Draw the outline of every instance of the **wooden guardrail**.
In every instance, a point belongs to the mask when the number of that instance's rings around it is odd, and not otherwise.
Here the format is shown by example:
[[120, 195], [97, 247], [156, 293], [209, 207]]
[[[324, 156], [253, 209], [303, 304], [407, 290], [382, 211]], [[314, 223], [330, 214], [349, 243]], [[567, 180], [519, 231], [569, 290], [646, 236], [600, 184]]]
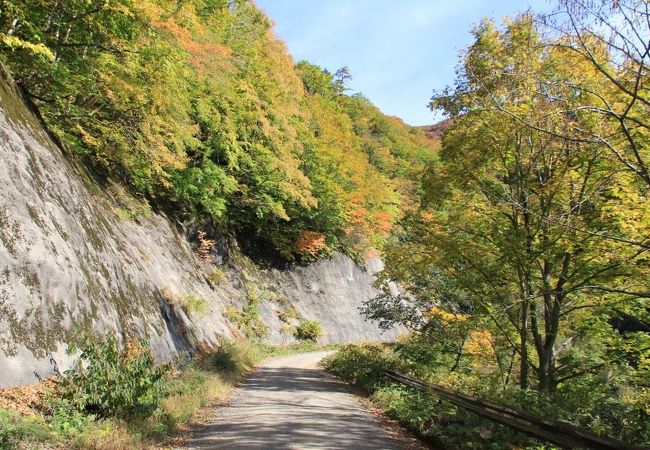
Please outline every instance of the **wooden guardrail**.
[[429, 384], [393, 371], [384, 371], [386, 376], [401, 383], [419, 390], [433, 394], [453, 404], [464, 408], [477, 414], [538, 438], [566, 448], [582, 448], [628, 450], [648, 450], [647, 448], [627, 443], [578, 428], [570, 424], [536, 415], [525, 411], [521, 411], [484, 401], [468, 395], [448, 390], [440, 386]]

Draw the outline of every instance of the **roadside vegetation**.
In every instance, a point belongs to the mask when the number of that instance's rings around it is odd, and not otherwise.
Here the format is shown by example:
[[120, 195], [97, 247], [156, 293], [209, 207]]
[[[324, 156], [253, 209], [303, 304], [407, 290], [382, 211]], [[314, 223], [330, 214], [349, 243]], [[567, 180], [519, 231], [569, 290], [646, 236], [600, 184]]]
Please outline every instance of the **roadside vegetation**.
[[[440, 148], [421, 131], [383, 114], [361, 94], [348, 95], [346, 84], [351, 76], [345, 66], [334, 73], [304, 61], [293, 63], [283, 44], [273, 36], [269, 19], [248, 0], [129, 1], [125, 0], [0, 0], [0, 58], [68, 150], [108, 186], [117, 183], [150, 206], [132, 212], [123, 205], [120, 215], [126, 220], [149, 214], [149, 207], [169, 210], [176, 218], [210, 222], [216, 231], [236, 234], [244, 249], [287, 261], [310, 262], [340, 249], [359, 259], [368, 249], [379, 249], [386, 265], [377, 283], [385, 291], [362, 306], [366, 316], [387, 328], [399, 324], [411, 330], [410, 338], [392, 345], [348, 346], [326, 362], [330, 371], [368, 391], [383, 409], [443, 448], [549, 447], [412, 390], [381, 380], [381, 370], [392, 368], [449, 388], [558, 419], [634, 443], [650, 445], [650, 74], [650, 8], [645, 0], [557, 0], [555, 11], [546, 17], [524, 12], [499, 24], [485, 19], [472, 30], [473, 42], [460, 56], [455, 84], [434, 94], [429, 105], [447, 118]], [[81, 448], [162, 442], [188, 420], [197, 408], [225, 395], [237, 378], [273, 349], [255, 344], [224, 344], [216, 354], [203, 355], [182, 369], [153, 367], [145, 342], [119, 348], [110, 340], [81, 349], [86, 363], [67, 375], [33, 417], [0, 411], [0, 442], [7, 447], [30, 441]], [[250, 288], [244, 306], [228, 308], [227, 315], [251, 339], [268, 331], [257, 310], [260, 293]], [[319, 325], [287, 316], [288, 329], [309, 346], [320, 337]], [[190, 314], [200, 316], [207, 308], [202, 298], [180, 297], [174, 300]], [[97, 390], [97, 384], [122, 378], [129, 380], [125, 389]], [[218, 286], [224, 274], [213, 272], [209, 282]], [[199, 251], [212, 241], [201, 235]]]
[[421, 380], [517, 409], [536, 413], [632, 443], [647, 446], [650, 442], [650, 425], [647, 420], [648, 394], [646, 388], [625, 383], [626, 376], [619, 372], [601, 373], [585, 376], [577, 382], [563, 384], [553, 396], [547, 396], [534, 389], [522, 389], [504, 379], [493, 359], [492, 348], [484, 342], [471, 341], [466, 344], [459, 360], [457, 351], [442, 343], [437, 335], [424, 332], [393, 344], [348, 345], [324, 361], [325, 368], [342, 379], [360, 388], [369, 395], [375, 405], [436, 448], [488, 448], [499, 449], [506, 448], [549, 449], [555, 447], [464, 410], [434, 396], [397, 383], [383, 376], [384, 370], [392, 370], [412, 376]]
[[[284, 347], [275, 347], [258, 343], [224, 341], [216, 351], [199, 354], [188, 364], [173, 363], [161, 366], [155, 366], [146, 341], [129, 342], [122, 348], [114, 335], [109, 335], [103, 341], [84, 337], [83, 344], [70, 350], [79, 352], [78, 364], [74, 368], [38, 387], [15, 388], [11, 396], [0, 390], [0, 404], [12, 397], [14, 408], [0, 408], [0, 449], [33, 448], [120, 449], [165, 447], [182, 441], [183, 432], [188, 430], [189, 423], [201, 421], [209, 406], [215, 406], [226, 400], [239, 380], [253, 369], [256, 364], [266, 357], [323, 349], [312, 342], [303, 342]], [[26, 394], [38, 390], [38, 396]]]
[[317, 342], [318, 339], [324, 335], [324, 331], [321, 324], [318, 320], [303, 320], [296, 326], [294, 336], [297, 340], [305, 342]]

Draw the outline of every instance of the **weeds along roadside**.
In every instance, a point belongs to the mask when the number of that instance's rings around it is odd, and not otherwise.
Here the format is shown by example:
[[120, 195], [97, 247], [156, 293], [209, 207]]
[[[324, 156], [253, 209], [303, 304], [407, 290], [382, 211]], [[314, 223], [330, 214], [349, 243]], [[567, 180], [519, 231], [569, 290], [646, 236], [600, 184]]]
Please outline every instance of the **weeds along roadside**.
[[97, 341], [87, 338], [78, 349], [81, 355], [77, 365], [57, 379], [49, 379], [40, 385], [22, 387], [0, 391], [0, 449], [33, 448], [121, 449], [166, 447], [182, 440], [183, 432], [189, 430], [189, 422], [201, 422], [212, 407], [226, 401], [236, 384], [265, 357], [319, 350], [325, 348], [313, 342], [299, 342], [289, 346], [279, 347], [246, 341], [225, 341], [217, 351], [200, 354], [184, 367], [174, 364], [155, 366], [146, 341], [132, 342], [121, 349], [114, 337], [109, 335], [104, 341]]
[[455, 364], [455, 356], [440, 351], [423, 336], [414, 335], [394, 343], [382, 344], [346, 345], [322, 362], [325, 369], [365, 392], [375, 406], [436, 448], [486, 448], [551, 449], [555, 447], [478, 416], [431, 395], [390, 380], [383, 376], [384, 370], [392, 370], [410, 375], [428, 382], [503, 405], [549, 417], [635, 444], [646, 446], [650, 443], [650, 424], [647, 420], [648, 389], [640, 387], [632, 394], [633, 386], [620, 384], [620, 389], [611, 389], [601, 378], [614, 376], [610, 371], [582, 377], [579, 383], [563, 384], [552, 397], [530, 389], [524, 391], [516, 386], [503, 386], [502, 381], [479, 356], [466, 355], [459, 364]]

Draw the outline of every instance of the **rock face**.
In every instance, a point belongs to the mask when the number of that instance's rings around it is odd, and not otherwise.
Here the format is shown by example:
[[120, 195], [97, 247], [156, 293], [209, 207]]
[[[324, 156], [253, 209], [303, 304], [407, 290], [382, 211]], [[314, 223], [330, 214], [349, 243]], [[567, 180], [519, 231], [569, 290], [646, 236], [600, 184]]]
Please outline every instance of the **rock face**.
[[[383, 268], [382, 262], [376, 259], [368, 262], [365, 271], [348, 257], [342, 254], [338, 254], [332, 258], [323, 260], [306, 267], [298, 267], [288, 271], [265, 271], [263, 279], [277, 292], [281, 293], [295, 309], [299, 318], [320, 320], [326, 334], [318, 342], [357, 342], [384, 339], [395, 339], [396, 331], [381, 335], [374, 323], [365, 320], [358, 310], [362, 300], [374, 297], [380, 292], [372, 287], [375, 273]], [[281, 322], [283, 301], [263, 302], [261, 309], [265, 322], [271, 325], [268, 341], [275, 344], [283, 344], [294, 340], [291, 336], [280, 332], [287, 325]], [[297, 318], [294, 323], [300, 323]]]
[[[231, 336], [228, 325], [221, 313], [222, 307], [205, 281], [204, 275], [185, 239], [162, 216], [153, 214], [140, 224], [120, 219], [101, 190], [84, 177], [83, 172], [74, 167], [50, 138], [40, 122], [26, 107], [10, 84], [3, 82], [0, 86], [0, 365], [0, 386], [35, 381], [35, 375], [49, 375], [55, 363], [63, 370], [71, 360], [65, 353], [66, 343], [79, 334], [77, 328], [103, 333], [110, 331], [149, 337], [156, 357], [162, 361], [191, 348], [195, 338], [215, 345], [220, 336]], [[209, 319], [191, 321], [181, 308], [167, 302], [160, 290], [166, 287], [179, 293], [211, 298]]]
[[[218, 345], [220, 340], [236, 337], [246, 327], [238, 317], [238, 311], [251, 302], [259, 311], [259, 319], [267, 327], [266, 340], [275, 343], [291, 342], [291, 326], [305, 319], [319, 319], [325, 331], [324, 342], [346, 342], [395, 338], [397, 331], [382, 335], [375, 325], [364, 321], [357, 310], [361, 301], [376, 294], [371, 285], [378, 262], [373, 262], [368, 269], [362, 269], [344, 255], [287, 271], [261, 270], [234, 249], [229, 252], [224, 262], [216, 257], [207, 262], [197, 257], [181, 228], [160, 214], [150, 213], [133, 220], [122, 213], [112, 198], [66, 156], [23, 100], [1, 68], [3, 75], [0, 80], [0, 369], [0, 387], [30, 383], [70, 365], [73, 356], [66, 355], [67, 344], [77, 338], [82, 330], [98, 334], [114, 331], [123, 337], [144, 336], [150, 340], [153, 353], [159, 361], [166, 361], [199, 347]], [[201, 303], [201, 308], [188, 306], [192, 301]], [[216, 280], [211, 277], [215, 272], [221, 276]]]

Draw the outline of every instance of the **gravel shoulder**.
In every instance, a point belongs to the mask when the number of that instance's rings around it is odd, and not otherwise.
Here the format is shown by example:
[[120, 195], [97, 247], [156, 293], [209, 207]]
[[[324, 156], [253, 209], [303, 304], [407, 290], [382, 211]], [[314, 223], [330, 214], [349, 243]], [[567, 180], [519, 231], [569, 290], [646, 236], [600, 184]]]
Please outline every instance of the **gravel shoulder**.
[[313, 352], [266, 359], [242, 384], [235, 392], [227, 406], [217, 408], [212, 419], [206, 424], [197, 429], [187, 442], [188, 448], [195, 449], [382, 449], [392, 450], [424, 447], [399, 433], [382, 427], [380, 421], [367, 410], [348, 388], [318, 367], [318, 362], [332, 352]]

